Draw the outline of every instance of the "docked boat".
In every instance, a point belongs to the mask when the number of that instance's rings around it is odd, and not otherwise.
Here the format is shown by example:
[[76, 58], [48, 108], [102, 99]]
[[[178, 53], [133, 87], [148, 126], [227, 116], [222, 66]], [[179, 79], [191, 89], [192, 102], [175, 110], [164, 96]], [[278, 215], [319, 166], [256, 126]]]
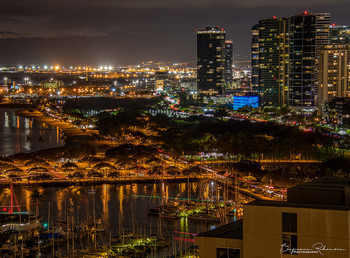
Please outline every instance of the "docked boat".
[[206, 216], [202, 215], [196, 216], [197, 215], [192, 215], [187, 217], [189, 218], [187, 219], [194, 220], [202, 221], [213, 222], [221, 222], [221, 218], [214, 216]]
[[178, 218], [176, 214], [174, 213], [167, 213], [169, 214], [165, 213], [160, 213], [159, 216], [160, 218], [169, 219], [176, 219]]

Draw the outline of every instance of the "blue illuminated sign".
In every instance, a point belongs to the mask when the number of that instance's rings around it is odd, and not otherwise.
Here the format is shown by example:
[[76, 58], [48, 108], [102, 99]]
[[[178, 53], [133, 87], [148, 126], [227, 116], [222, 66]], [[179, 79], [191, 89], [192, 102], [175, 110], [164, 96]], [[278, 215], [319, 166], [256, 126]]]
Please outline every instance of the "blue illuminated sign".
[[233, 110], [237, 110], [243, 107], [247, 107], [258, 108], [259, 106], [259, 96], [233, 96]]

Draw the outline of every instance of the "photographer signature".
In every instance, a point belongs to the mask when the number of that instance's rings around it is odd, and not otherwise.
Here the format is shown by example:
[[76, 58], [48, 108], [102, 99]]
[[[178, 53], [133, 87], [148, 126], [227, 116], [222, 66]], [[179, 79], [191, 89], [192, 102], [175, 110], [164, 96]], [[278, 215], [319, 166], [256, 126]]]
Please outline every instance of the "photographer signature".
[[280, 252], [280, 254], [286, 254], [284, 253], [293, 254], [317, 254], [324, 255], [325, 252], [330, 251], [346, 251], [346, 249], [338, 248], [326, 248], [328, 247], [324, 244], [319, 242], [312, 244], [312, 248], [292, 248], [285, 243], [281, 245]]

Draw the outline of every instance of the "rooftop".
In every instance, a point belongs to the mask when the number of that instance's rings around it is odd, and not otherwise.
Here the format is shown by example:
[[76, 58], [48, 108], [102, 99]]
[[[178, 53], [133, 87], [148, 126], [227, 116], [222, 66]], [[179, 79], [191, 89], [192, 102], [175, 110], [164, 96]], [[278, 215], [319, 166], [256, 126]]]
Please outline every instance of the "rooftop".
[[333, 190], [335, 191], [344, 190], [345, 187], [350, 187], [350, 178], [336, 177], [327, 177], [309, 182], [292, 187], [289, 189], [299, 189], [303, 188], [314, 189]]
[[337, 206], [350, 206], [350, 178], [332, 177], [325, 177], [317, 180], [292, 187], [288, 189], [287, 194], [287, 203], [305, 203], [309, 205], [313, 204]]
[[243, 239], [243, 220], [238, 220], [238, 221], [230, 223], [227, 224], [214, 229], [200, 234], [199, 233], [198, 237], [207, 237], [224, 238], [239, 239]]
[[348, 205], [332, 205], [328, 204], [308, 203], [303, 203], [285, 202], [277, 201], [261, 200], [257, 200], [244, 205], [249, 206], [256, 206], [277, 207], [286, 207], [303, 208], [316, 209], [337, 210], [350, 210], [350, 206]]

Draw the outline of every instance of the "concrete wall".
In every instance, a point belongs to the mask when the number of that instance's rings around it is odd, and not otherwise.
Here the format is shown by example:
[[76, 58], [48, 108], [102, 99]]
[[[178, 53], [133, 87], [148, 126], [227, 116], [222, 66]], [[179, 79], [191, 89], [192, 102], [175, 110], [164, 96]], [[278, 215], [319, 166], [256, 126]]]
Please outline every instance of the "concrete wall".
[[195, 240], [195, 244], [199, 246], [199, 248], [200, 258], [215, 258], [216, 256], [217, 248], [225, 248], [240, 249], [241, 251], [241, 258], [243, 258], [242, 249], [243, 249], [243, 245], [242, 240], [238, 239], [217, 238], [209, 237], [196, 237]]
[[343, 211], [319, 209], [309, 209], [285, 207], [273, 207], [246, 205], [244, 208], [243, 233], [243, 253], [245, 258], [255, 258], [294, 257], [289, 255], [281, 255], [280, 250], [282, 242], [282, 212], [297, 213], [297, 224], [298, 248], [306, 248], [311, 249], [315, 243], [322, 243], [328, 248], [337, 248], [346, 249], [346, 251], [323, 251], [324, 255], [316, 254], [298, 254], [296, 257], [337, 257], [341, 258], [350, 257], [349, 248], [350, 248], [349, 223], [350, 213], [347, 211]]

